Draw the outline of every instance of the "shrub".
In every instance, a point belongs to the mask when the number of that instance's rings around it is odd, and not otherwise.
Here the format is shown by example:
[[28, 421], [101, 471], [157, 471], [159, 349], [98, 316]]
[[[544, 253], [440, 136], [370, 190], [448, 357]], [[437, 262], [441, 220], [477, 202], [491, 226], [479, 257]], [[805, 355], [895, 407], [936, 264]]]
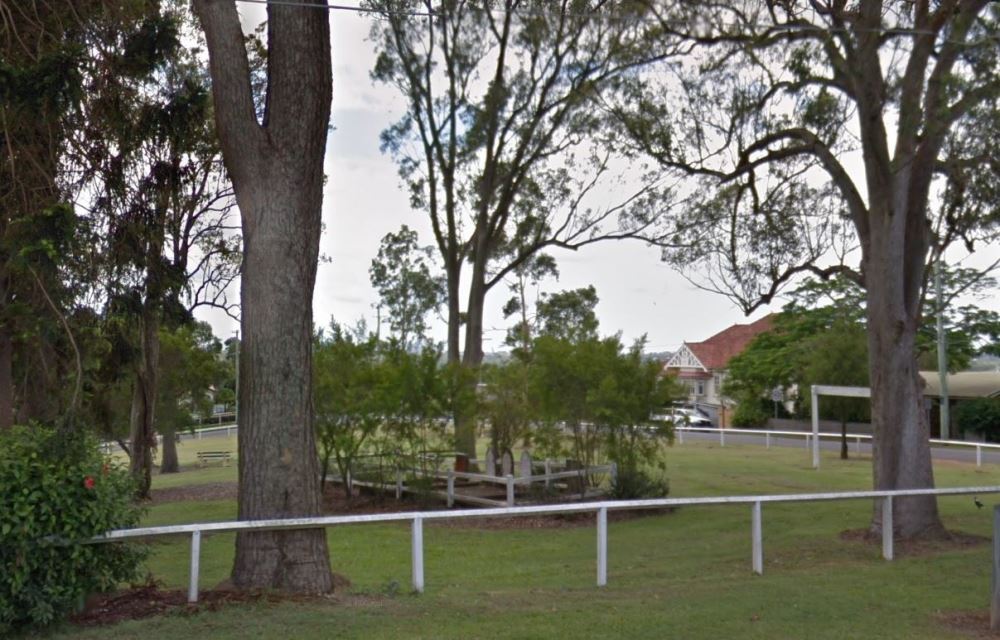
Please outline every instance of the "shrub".
[[963, 432], [975, 432], [984, 436], [987, 440], [994, 441], [1000, 440], [1000, 398], [981, 398], [956, 403], [956, 420], [959, 427]]
[[733, 415], [732, 422], [735, 427], [754, 428], [759, 428], [764, 426], [771, 415], [763, 408], [760, 400], [756, 398], [743, 398], [739, 402]]
[[70, 436], [46, 427], [16, 427], [0, 436], [0, 638], [15, 630], [48, 624], [65, 616], [81, 604], [87, 594], [111, 589], [121, 582], [135, 577], [142, 555], [138, 547], [125, 543], [84, 545], [79, 542], [111, 529], [136, 526], [141, 512], [131, 501], [135, 487], [127, 473], [110, 463], [99, 453], [96, 442], [89, 438]]
[[611, 483], [611, 498], [619, 500], [624, 500], [667, 497], [669, 491], [669, 482], [664, 478], [654, 476], [640, 469], [621, 469]]

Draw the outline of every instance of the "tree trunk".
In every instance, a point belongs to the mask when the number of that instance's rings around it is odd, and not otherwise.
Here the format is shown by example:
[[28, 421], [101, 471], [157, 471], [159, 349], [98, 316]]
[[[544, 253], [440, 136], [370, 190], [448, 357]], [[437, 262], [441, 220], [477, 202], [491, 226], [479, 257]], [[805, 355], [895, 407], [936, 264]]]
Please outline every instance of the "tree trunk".
[[847, 423], [846, 419], [841, 419], [841, 442], [840, 459], [845, 460], [849, 459], [848, 449], [847, 434]]
[[161, 446], [162, 454], [160, 469], [160, 474], [172, 473], [176, 473], [180, 471], [176, 442], [177, 435], [173, 428], [161, 428], [160, 433], [162, 440]]
[[147, 303], [140, 318], [141, 348], [140, 361], [137, 365], [130, 414], [130, 435], [131, 445], [130, 472], [136, 483], [136, 496], [140, 499], [146, 499], [150, 497], [151, 477], [155, 444], [155, 411], [157, 388], [157, 376], [159, 357], [159, 326], [155, 310]]
[[[477, 260], [472, 272], [466, 318], [465, 348], [462, 357], [462, 365], [470, 371], [476, 371], [483, 361], [482, 343], [483, 333], [483, 314], [485, 295], [485, 266]], [[463, 410], [456, 415], [456, 451], [476, 459], [476, 416], [474, 411], [463, 405]], [[468, 384], [476, 385], [478, 376], [471, 375], [467, 378]]]
[[461, 264], [459, 263], [448, 270], [447, 279], [448, 329], [448, 363], [458, 364], [461, 360], [460, 343], [460, 329], [461, 323], [460, 300], [460, 272]]
[[[320, 512], [320, 473], [314, 436], [311, 394], [312, 297], [320, 232], [319, 207], [302, 208], [298, 191], [281, 184], [269, 184], [240, 206], [245, 218], [245, 255], [242, 282], [241, 352], [239, 378], [239, 518], [243, 520], [318, 516]], [[233, 584], [246, 589], [274, 588], [305, 592], [326, 592], [333, 588], [324, 530], [238, 534]]]
[[[918, 374], [915, 346], [920, 310], [920, 295], [927, 241], [924, 217], [915, 218], [915, 211], [907, 215], [906, 177], [897, 177], [898, 181], [892, 205], [893, 211], [871, 216], [871, 227], [863, 262], [867, 293], [867, 309], [873, 451], [874, 489], [879, 490], [933, 488], [934, 482], [929, 443], [929, 426], [923, 406], [923, 383]], [[894, 534], [904, 539], [920, 537], [937, 537], [945, 534], [933, 495], [893, 499]], [[882, 500], [876, 500], [871, 530], [880, 534], [882, 519]]]
[[14, 422], [14, 389], [13, 366], [13, 348], [12, 339], [8, 327], [0, 327], [0, 430], [10, 429]]
[[[312, 302], [321, 233], [323, 171], [332, 89], [329, 16], [320, 0], [305, 0], [299, 5], [268, 4], [267, 95], [263, 123], [257, 122], [250, 84], [249, 67], [239, 16], [232, 0], [195, 0], [193, 7], [206, 33], [216, 118], [225, 164], [233, 183], [242, 218], [244, 257], [241, 285], [241, 349], [239, 365], [239, 484], [238, 515], [241, 520], [319, 516], [321, 510], [319, 467], [313, 422], [312, 391]], [[324, 529], [278, 532], [241, 532], [237, 537], [232, 583], [243, 589], [276, 589], [314, 593], [332, 591], [332, 579]]]

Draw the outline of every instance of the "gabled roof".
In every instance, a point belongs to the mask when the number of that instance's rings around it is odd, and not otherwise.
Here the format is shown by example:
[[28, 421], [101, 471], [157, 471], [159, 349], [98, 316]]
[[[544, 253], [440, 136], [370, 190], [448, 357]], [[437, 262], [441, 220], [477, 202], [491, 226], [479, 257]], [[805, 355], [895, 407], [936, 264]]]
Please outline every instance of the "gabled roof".
[[684, 345], [693, 353], [706, 369], [722, 370], [726, 368], [730, 359], [742, 352], [752, 340], [756, 336], [771, 329], [772, 325], [772, 314], [750, 324], [736, 324], [701, 342], [685, 342]]

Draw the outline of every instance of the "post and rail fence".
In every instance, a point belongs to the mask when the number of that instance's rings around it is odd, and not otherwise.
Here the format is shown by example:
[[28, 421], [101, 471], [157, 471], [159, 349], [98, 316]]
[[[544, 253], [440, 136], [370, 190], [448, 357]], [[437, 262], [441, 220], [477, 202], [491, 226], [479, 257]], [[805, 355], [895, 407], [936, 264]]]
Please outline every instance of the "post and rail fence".
[[[769, 449], [773, 437], [803, 438], [806, 450], [811, 452], [814, 468], [819, 468], [819, 441], [823, 439], [839, 440], [844, 437], [855, 443], [856, 451], [860, 452], [861, 441], [869, 442], [874, 438], [870, 434], [838, 433], [830, 432], [728, 428], [684, 426], [674, 427], [679, 444], [683, 444], [683, 434], [695, 432], [700, 433], [714, 433], [718, 435], [720, 446], [725, 446], [726, 436], [753, 435], [763, 436], [765, 445]], [[983, 449], [1000, 452], [1000, 444], [959, 440], [944, 440], [931, 438], [929, 444], [944, 447], [975, 448], [976, 466], [981, 468]]]
[[[84, 544], [101, 544], [171, 535], [190, 535], [190, 564], [188, 602], [198, 602], [201, 540], [203, 535], [244, 531], [268, 531], [323, 528], [350, 524], [409, 521], [411, 525], [412, 588], [419, 593], [425, 589], [423, 535], [423, 525], [425, 521], [491, 517], [514, 517], [534, 515], [595, 512], [596, 516], [596, 557], [597, 561], [596, 582], [599, 587], [606, 586], [608, 577], [608, 545], [607, 512], [614, 511], [667, 508], [685, 506], [726, 505], [742, 504], [751, 506], [751, 567], [755, 574], [762, 575], [764, 570], [762, 513], [764, 503], [799, 503], [836, 500], [865, 499], [879, 499], [883, 501], [882, 512], [887, 521], [883, 523], [882, 554], [885, 560], [893, 560], [892, 511], [893, 498], [910, 496], [939, 496], [1000, 494], [1000, 486], [935, 489], [918, 489], [771, 495], [727, 496], [611, 501], [444, 511], [426, 511], [248, 521], [216, 522], [116, 530], [87, 540]], [[993, 588], [994, 610], [1000, 612], [1000, 589], [995, 575]], [[994, 549], [999, 544], [1000, 510], [999, 506], [995, 516]], [[999, 561], [994, 557], [994, 572]]]

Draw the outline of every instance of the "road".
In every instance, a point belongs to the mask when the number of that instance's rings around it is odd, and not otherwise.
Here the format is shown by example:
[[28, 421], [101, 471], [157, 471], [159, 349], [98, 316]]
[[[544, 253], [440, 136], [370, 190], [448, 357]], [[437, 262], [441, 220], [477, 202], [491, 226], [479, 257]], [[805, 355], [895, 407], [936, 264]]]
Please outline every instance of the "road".
[[[931, 445], [932, 458], [936, 460], [949, 460], [976, 463], [976, 449], [972, 446], [952, 447]], [[761, 434], [744, 434], [734, 429], [726, 429], [725, 434], [725, 444], [739, 444], [765, 446], [765, 436]], [[804, 459], [808, 456], [804, 437], [771, 435], [771, 446], [794, 447], [802, 449]], [[719, 433], [683, 432], [684, 441], [710, 442], [719, 443]], [[982, 448], [982, 464], [1000, 464], [1000, 449]], [[859, 453], [871, 455], [871, 442], [862, 440], [859, 447], [856, 440], [849, 438], [849, 450], [851, 454]], [[839, 452], [841, 444], [839, 439], [825, 437], [820, 439], [820, 446], [823, 451]], [[679, 441], [675, 440], [675, 445], [680, 446]]]

